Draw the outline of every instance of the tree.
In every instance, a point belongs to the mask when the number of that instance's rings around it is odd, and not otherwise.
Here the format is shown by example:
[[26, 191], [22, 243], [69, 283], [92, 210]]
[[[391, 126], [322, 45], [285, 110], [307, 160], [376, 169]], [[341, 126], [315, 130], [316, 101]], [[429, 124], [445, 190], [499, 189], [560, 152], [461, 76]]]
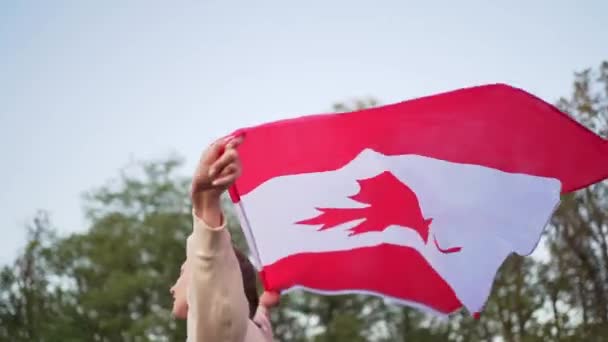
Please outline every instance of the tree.
[[[552, 227], [548, 234], [551, 258], [547, 266], [548, 277], [544, 279], [553, 309], [553, 332], [555, 337], [562, 338], [573, 336], [577, 338], [591, 338], [600, 334], [608, 335], [608, 181], [604, 181], [562, 198], [562, 203], [552, 222]], [[570, 97], [560, 99], [557, 105], [584, 125], [604, 138], [608, 137], [608, 62], [602, 62], [598, 70], [588, 69], [575, 74], [574, 91]]]
[[[55, 240], [46, 239], [46, 221], [38, 219], [25, 252], [16, 262], [16, 271], [5, 268], [3, 272], [1, 293], [10, 300], [2, 309], [0, 316], [3, 320], [2, 336], [18, 337], [28, 341], [80, 341], [84, 340], [103, 341], [162, 341], [185, 340], [185, 323], [173, 321], [170, 314], [171, 302], [169, 288], [178, 275], [180, 266], [185, 257], [185, 239], [191, 229], [191, 220], [185, 179], [174, 174], [181, 162], [174, 157], [166, 161], [141, 163], [132, 175], [124, 172], [118, 181], [93, 191], [87, 196], [86, 205], [91, 226], [88, 230]], [[53, 331], [61, 332], [61, 335], [49, 335]]]
[[62, 329], [54, 324], [61, 310], [61, 290], [53, 280], [48, 270], [49, 248], [56, 241], [52, 230], [47, 212], [38, 212], [33, 219], [31, 225], [27, 227], [27, 242], [22, 254], [17, 258], [11, 267], [5, 266], [1, 269], [0, 278], [0, 334], [1, 339], [17, 341], [52, 341], [57, 339]]

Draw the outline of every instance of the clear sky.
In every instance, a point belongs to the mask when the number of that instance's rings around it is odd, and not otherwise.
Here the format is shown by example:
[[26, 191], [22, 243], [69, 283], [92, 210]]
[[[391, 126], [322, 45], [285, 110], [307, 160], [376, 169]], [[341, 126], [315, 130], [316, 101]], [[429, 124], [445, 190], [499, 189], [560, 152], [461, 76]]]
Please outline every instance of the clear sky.
[[49, 210], [54, 224], [62, 233], [84, 229], [81, 193], [103, 184], [131, 160], [163, 157], [174, 151], [186, 157], [189, 172], [207, 142], [238, 127], [304, 114], [327, 112], [333, 102], [371, 95], [386, 104], [461, 87], [501, 81], [521, 87], [551, 102], [570, 91], [573, 72], [608, 59], [607, 1], [492, 1], [356, 1], [352, 0], [258, 1], [23, 1], [2, 1], [0, 5], [0, 263], [10, 262], [24, 242], [24, 225], [38, 209]]

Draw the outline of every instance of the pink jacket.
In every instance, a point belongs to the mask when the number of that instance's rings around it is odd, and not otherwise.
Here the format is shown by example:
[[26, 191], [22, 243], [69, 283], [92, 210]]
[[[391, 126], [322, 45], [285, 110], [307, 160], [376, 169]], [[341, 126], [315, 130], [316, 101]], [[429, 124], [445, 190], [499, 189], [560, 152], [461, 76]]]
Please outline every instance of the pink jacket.
[[242, 278], [238, 262], [232, 248], [230, 234], [224, 225], [213, 229], [193, 214], [193, 232], [187, 241], [187, 256], [191, 272], [191, 279], [187, 296], [188, 304], [188, 317], [187, 324], [188, 342], [271, 342], [273, 339], [270, 325], [267, 320], [261, 318], [264, 308], [259, 308], [255, 318], [261, 328], [249, 318], [249, 309], [242, 282]]

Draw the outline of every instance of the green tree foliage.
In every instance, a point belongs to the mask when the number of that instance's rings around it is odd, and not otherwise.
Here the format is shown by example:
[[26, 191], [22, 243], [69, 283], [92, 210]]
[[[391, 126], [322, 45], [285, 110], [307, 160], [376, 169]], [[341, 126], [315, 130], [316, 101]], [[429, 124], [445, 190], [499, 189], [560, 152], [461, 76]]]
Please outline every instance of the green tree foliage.
[[[552, 221], [552, 226], [548, 234], [548, 244], [551, 256], [547, 264], [543, 281], [552, 310], [552, 336], [561, 339], [592, 339], [592, 336], [608, 336], [608, 181], [604, 181], [562, 198], [563, 202]], [[608, 139], [608, 62], [603, 62], [597, 70], [587, 69], [575, 75], [574, 90], [570, 97], [560, 99], [558, 105], [573, 116], [580, 122], [603, 137]]]
[[15, 261], [12, 267], [4, 267], [0, 274], [0, 338], [7, 340], [11, 337], [17, 340], [30, 341], [43, 339], [45, 333], [60, 328], [48, 323], [53, 314], [62, 311], [55, 300], [59, 294], [48, 290], [51, 285], [52, 280], [47, 270], [49, 255], [48, 251], [54, 240], [47, 214], [41, 212], [36, 215], [31, 226], [27, 227], [28, 235], [28, 242], [23, 252]]
[[[9, 294], [15, 304], [0, 312], [0, 320], [11, 320], [16, 307], [23, 307], [19, 320], [12, 320], [5, 332], [0, 330], [0, 337], [16, 341], [172, 341], [185, 340], [185, 324], [170, 319], [171, 300], [169, 289], [185, 257], [185, 240], [191, 229], [191, 219], [188, 201], [186, 180], [175, 175], [180, 160], [173, 158], [166, 161], [142, 163], [134, 172], [123, 172], [118, 180], [92, 192], [86, 198], [87, 215], [91, 223], [87, 231], [51, 241], [44, 234], [47, 228], [40, 223], [31, 235], [25, 252], [15, 263], [16, 268], [4, 267], [0, 294], [4, 297]], [[34, 265], [39, 265], [31, 280], [26, 276], [24, 286], [16, 289], [13, 284], [22, 282], [22, 270], [30, 261]], [[56, 308], [56, 314], [47, 315], [47, 310], [38, 304], [46, 300]], [[28, 307], [40, 308], [40, 312], [29, 312]], [[62, 328], [57, 335], [52, 330]]]
[[[192, 220], [188, 195], [188, 178], [179, 176], [180, 159], [172, 157], [166, 160], [140, 163], [122, 171], [117, 179], [87, 194], [85, 204], [88, 226], [84, 231], [66, 236], [56, 236], [47, 214], [42, 212], [35, 215], [28, 229], [28, 241], [12, 265], [5, 265], [0, 272], [0, 341], [185, 341], [185, 322], [173, 320], [170, 313], [172, 301], [169, 290], [185, 257], [185, 240], [191, 229]], [[547, 253], [541, 258], [510, 256], [498, 272], [491, 296], [480, 318], [476, 320], [464, 311], [442, 319], [370, 296], [356, 295], [321, 296], [297, 290], [283, 296], [280, 307], [271, 313], [277, 341], [423, 341], [605, 341], [608, 334], [608, 182], [603, 182], [562, 198], [563, 202], [546, 231], [541, 248]], [[559, 100], [558, 105], [578, 121], [604, 137], [608, 137], [608, 61], [595, 68], [576, 73], [572, 95]], [[229, 227], [235, 244], [244, 251], [248, 248], [227, 199]], [[334, 105], [334, 111], [341, 112], [368, 108], [378, 105], [373, 98]]]

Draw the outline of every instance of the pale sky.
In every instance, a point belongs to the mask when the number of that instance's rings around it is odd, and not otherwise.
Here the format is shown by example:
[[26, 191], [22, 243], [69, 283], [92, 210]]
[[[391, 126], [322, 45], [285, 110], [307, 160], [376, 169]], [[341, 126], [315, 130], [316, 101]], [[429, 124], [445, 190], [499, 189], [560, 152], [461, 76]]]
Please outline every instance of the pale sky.
[[206, 143], [239, 127], [305, 114], [328, 112], [333, 102], [372, 95], [385, 104], [466, 86], [501, 82], [524, 88], [550, 102], [569, 93], [574, 71], [597, 65], [608, 56], [607, 1], [481, 1], [355, 1], [351, 0], [255, 1], [24, 1], [0, 2], [0, 181], [0, 264], [11, 261], [24, 241], [24, 226], [39, 208], [50, 211], [53, 224], [63, 233], [85, 229], [81, 194], [117, 176], [119, 169], [134, 159], [159, 158], [175, 151], [188, 160], [184, 172], [190, 172]]

